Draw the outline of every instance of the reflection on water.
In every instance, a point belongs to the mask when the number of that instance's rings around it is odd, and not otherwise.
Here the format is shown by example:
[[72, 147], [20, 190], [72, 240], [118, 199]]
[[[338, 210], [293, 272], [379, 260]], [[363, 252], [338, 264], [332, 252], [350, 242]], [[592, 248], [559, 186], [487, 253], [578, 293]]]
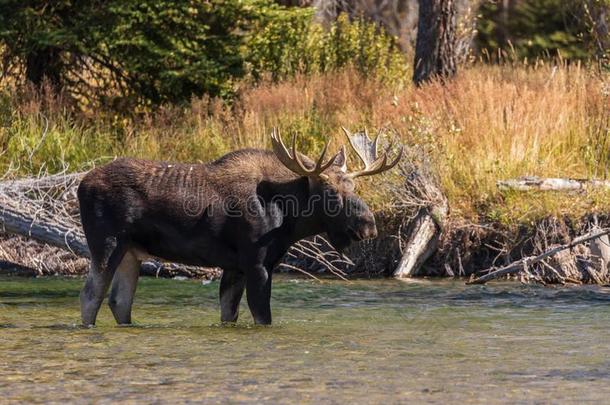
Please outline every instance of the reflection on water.
[[321, 282], [281, 279], [274, 283], [273, 299], [274, 321], [273, 327], [254, 327], [244, 306], [239, 324], [228, 326], [218, 324], [217, 283], [205, 285], [192, 281], [141, 279], [134, 309], [135, 327], [115, 327], [109, 309], [104, 305], [96, 329], [85, 329], [78, 327], [78, 291], [83, 280], [48, 278], [40, 279], [0, 279], [0, 401], [113, 401], [118, 400], [176, 402], [193, 401], [218, 402], [404, 402], [408, 401], [537, 402], [607, 400], [610, 389], [610, 344], [606, 333], [610, 325], [610, 290], [602, 287], [557, 289], [509, 284], [466, 286], [457, 281], [407, 283], [391, 280], [372, 280], [347, 283], [339, 281]]

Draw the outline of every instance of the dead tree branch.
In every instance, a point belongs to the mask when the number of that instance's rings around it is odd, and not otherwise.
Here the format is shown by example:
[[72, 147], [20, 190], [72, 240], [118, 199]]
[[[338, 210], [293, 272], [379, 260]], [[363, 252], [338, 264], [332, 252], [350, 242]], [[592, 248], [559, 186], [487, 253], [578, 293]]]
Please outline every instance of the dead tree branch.
[[607, 229], [598, 230], [576, 238], [569, 243], [557, 246], [542, 253], [542, 254], [535, 256], [530, 256], [519, 260], [499, 269], [492, 268], [485, 271], [487, 274], [470, 281], [466, 284], [484, 284], [489, 281], [495, 279], [505, 276], [518, 273], [527, 269], [534, 264], [542, 261], [547, 258], [565, 250], [570, 249], [578, 245], [610, 234], [610, 228], [605, 228]]
[[603, 188], [610, 190], [610, 181], [607, 180], [585, 179], [551, 178], [527, 177], [520, 177], [522, 178], [499, 181], [497, 183], [498, 189], [503, 190], [530, 191], [530, 190], [551, 191], [574, 191], [583, 190], [589, 188]]
[[431, 174], [411, 165], [400, 165], [401, 173], [405, 178], [405, 188], [397, 199], [405, 207], [415, 212], [415, 216], [411, 219], [407, 228], [405, 241], [401, 259], [393, 273], [394, 277], [411, 277], [419, 275], [422, 265], [436, 250], [449, 209], [448, 202]]

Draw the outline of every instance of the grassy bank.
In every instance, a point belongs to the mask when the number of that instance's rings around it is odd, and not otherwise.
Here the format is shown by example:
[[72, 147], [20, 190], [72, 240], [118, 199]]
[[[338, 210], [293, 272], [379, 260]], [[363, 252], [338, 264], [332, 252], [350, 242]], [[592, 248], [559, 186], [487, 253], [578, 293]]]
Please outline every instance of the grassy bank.
[[[37, 174], [41, 171], [81, 170], [123, 155], [169, 160], [208, 161], [236, 148], [249, 146], [266, 147], [271, 126], [280, 126], [286, 134], [292, 130], [301, 133], [302, 150], [315, 154], [329, 136], [335, 146], [343, 142], [340, 124], [355, 130], [366, 126], [371, 129], [384, 128], [397, 135], [403, 143], [417, 149], [418, 157], [423, 151], [433, 173], [437, 175], [450, 203], [453, 217], [476, 221], [493, 221], [508, 225], [523, 224], [550, 215], [579, 217], [588, 212], [609, 210], [610, 194], [601, 191], [572, 194], [499, 192], [495, 184], [497, 180], [526, 175], [587, 178], [607, 178], [610, 167], [610, 87], [594, 72], [578, 67], [501, 67], [475, 66], [462, 71], [458, 78], [444, 87], [438, 84], [395, 89], [347, 70], [338, 73], [300, 77], [278, 84], [263, 84], [256, 87], [244, 86], [238, 99], [230, 105], [217, 100], [195, 99], [186, 108], [167, 107], [145, 116], [125, 118], [106, 112], [71, 113], [62, 98], [4, 90], [0, 104], [0, 142], [3, 152], [0, 158], [0, 170], [14, 176]], [[381, 196], [372, 179], [362, 181], [361, 188], [378, 210], [392, 203]], [[386, 182], [400, 181], [389, 175]]]

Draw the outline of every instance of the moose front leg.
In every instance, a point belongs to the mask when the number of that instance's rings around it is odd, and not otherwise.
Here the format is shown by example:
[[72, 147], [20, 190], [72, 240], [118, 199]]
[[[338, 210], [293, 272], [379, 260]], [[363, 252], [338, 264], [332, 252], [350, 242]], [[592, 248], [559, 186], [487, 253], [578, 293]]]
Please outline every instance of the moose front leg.
[[236, 322], [238, 317], [239, 310], [239, 306], [245, 286], [246, 278], [242, 272], [229, 270], [223, 270], [220, 285], [220, 287], [221, 322]]
[[263, 265], [256, 265], [247, 272], [246, 279], [246, 292], [249, 308], [256, 324], [267, 325], [271, 324], [272, 320], [271, 315], [270, 301], [271, 295], [271, 272], [266, 269]]

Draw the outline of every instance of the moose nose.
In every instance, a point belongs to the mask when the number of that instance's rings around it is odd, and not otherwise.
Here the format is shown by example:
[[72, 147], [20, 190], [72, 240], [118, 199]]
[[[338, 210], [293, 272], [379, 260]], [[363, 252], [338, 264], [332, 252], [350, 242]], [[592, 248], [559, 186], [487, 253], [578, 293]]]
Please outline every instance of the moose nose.
[[366, 226], [363, 233], [363, 239], [373, 239], [377, 237], [378, 236], [377, 229], [375, 223], [373, 223]]
[[360, 232], [361, 239], [365, 240], [368, 239], [372, 239], [376, 238], [378, 234], [374, 217], [372, 214], [364, 214], [360, 219], [361, 223]]

